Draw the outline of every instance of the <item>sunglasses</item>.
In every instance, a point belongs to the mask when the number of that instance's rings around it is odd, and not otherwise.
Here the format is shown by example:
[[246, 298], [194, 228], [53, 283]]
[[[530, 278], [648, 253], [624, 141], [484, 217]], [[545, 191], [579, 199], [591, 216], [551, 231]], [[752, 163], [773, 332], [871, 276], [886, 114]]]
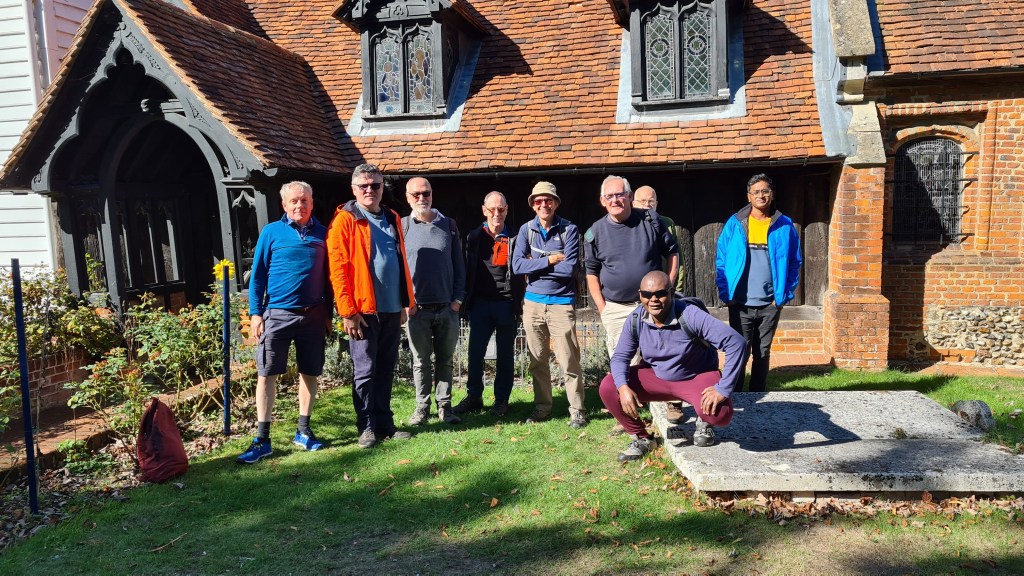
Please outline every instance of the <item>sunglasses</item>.
[[374, 183], [358, 184], [353, 184], [353, 187], [357, 188], [361, 190], [372, 190], [376, 191], [381, 189], [383, 183], [378, 182]]
[[508, 209], [507, 207], [502, 207], [490, 208], [484, 207], [484, 210], [493, 215], [506, 213]]
[[670, 295], [670, 289], [662, 289], [658, 290], [652, 291], [639, 290], [640, 298], [648, 300], [652, 298], [662, 298], [666, 297]]
[[554, 204], [554, 200], [550, 198], [538, 198], [533, 200], [533, 205], [545, 205]]
[[432, 193], [431, 191], [426, 191], [424, 192], [409, 192], [408, 195], [414, 198], [430, 198]]

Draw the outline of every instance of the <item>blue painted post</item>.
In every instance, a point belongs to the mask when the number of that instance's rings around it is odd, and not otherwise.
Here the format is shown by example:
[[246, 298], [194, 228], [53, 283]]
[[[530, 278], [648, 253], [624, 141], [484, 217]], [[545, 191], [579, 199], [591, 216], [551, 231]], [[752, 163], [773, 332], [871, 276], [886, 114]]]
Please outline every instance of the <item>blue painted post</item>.
[[230, 436], [230, 384], [230, 333], [231, 323], [230, 319], [231, 311], [229, 289], [230, 271], [229, 264], [223, 265], [223, 339], [223, 382], [224, 436]]
[[35, 457], [35, 453], [29, 384], [29, 371], [27, 357], [27, 345], [20, 274], [20, 260], [16, 258], [11, 261], [13, 285], [19, 367], [23, 414], [23, 419], [29, 490], [30, 509], [33, 514], [39, 514], [38, 494]]

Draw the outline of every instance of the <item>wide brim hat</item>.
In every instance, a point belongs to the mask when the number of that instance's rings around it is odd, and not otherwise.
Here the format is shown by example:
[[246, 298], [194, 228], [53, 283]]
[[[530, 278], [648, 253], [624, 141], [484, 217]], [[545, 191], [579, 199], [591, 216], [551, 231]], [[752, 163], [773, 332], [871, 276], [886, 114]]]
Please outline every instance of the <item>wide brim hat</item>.
[[544, 181], [539, 181], [533, 188], [531, 193], [528, 198], [528, 203], [532, 205], [535, 198], [541, 196], [548, 196], [552, 198], [560, 204], [560, 198], [557, 193], [556, 187], [552, 183]]

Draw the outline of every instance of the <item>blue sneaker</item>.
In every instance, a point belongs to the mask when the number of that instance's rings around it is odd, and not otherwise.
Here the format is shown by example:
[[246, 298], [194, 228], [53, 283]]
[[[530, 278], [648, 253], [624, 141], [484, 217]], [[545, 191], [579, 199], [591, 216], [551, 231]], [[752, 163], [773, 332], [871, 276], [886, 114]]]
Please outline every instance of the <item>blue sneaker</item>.
[[312, 431], [307, 435], [297, 431], [293, 440], [294, 444], [308, 451], [315, 451], [323, 448], [324, 444], [316, 438]]
[[272, 454], [271, 443], [269, 439], [264, 439], [254, 438], [249, 448], [235, 460], [239, 463], [253, 464], [266, 457]]

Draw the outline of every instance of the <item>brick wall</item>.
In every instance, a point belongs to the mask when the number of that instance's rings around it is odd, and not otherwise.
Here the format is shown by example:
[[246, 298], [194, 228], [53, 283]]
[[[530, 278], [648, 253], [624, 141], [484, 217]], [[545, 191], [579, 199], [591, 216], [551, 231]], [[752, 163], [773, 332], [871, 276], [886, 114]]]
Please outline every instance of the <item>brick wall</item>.
[[[65, 383], [84, 380], [90, 373], [82, 367], [92, 364], [93, 360], [87, 356], [85, 352], [79, 349], [71, 349], [53, 354], [44, 359], [36, 358], [29, 359], [29, 379], [30, 391], [36, 408], [43, 409], [66, 405], [71, 396], [71, 391], [64, 388]], [[18, 380], [11, 383], [17, 384]]]
[[1024, 364], [1012, 349], [1016, 322], [1003, 322], [1002, 318], [1018, 318], [1024, 303], [1024, 144], [1024, 90], [1020, 83], [973, 79], [888, 87], [876, 93], [888, 155], [885, 232], [891, 232], [892, 158], [898, 147], [921, 137], [938, 136], [955, 140], [968, 155], [965, 163], [961, 230], [965, 235], [960, 243], [943, 246], [898, 244], [886, 235], [881, 291], [891, 302], [889, 357], [900, 360], [939, 360], [988, 364]]

